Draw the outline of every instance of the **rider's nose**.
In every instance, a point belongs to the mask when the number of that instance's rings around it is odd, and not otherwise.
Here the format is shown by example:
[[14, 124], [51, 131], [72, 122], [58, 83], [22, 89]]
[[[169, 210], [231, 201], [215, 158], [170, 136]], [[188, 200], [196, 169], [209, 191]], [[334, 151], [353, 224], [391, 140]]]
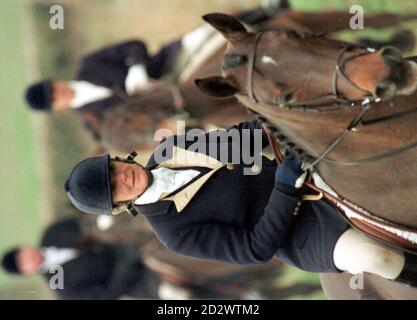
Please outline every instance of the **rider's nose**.
[[124, 183], [126, 179], [126, 174], [124, 170], [118, 170], [117, 172], [113, 173], [113, 179], [118, 182], [120, 183]]

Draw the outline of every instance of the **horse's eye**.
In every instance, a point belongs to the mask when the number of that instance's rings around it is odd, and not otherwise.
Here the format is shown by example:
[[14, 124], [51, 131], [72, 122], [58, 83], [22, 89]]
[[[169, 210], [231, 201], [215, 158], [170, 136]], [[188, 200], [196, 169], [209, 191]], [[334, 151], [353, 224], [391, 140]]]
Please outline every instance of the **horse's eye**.
[[227, 69], [234, 68], [244, 64], [248, 61], [247, 60], [246, 56], [235, 54], [229, 54], [225, 55], [222, 61], [222, 69], [226, 70]]
[[298, 32], [294, 30], [290, 29], [286, 31], [288, 36], [289, 37], [295, 39], [299, 39], [301, 38], [301, 34]]

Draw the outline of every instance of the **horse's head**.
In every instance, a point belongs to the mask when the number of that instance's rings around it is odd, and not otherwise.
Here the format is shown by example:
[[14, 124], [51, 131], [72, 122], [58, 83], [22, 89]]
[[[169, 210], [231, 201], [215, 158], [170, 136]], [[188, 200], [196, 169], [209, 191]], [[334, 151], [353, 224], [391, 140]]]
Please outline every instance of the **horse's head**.
[[261, 102], [294, 104], [306, 102], [323, 105], [342, 100], [358, 101], [370, 96], [376, 99], [388, 100], [399, 94], [408, 94], [415, 90], [415, 66], [402, 57], [397, 49], [388, 47], [375, 51], [327, 38], [322, 34], [301, 33], [290, 30], [269, 31], [261, 33], [248, 32], [243, 24], [231, 16], [220, 14], [210, 14], [203, 17], [228, 40], [228, 46], [222, 62], [223, 77], [213, 77], [195, 81], [200, 89], [209, 94], [223, 97], [238, 93], [254, 96]]

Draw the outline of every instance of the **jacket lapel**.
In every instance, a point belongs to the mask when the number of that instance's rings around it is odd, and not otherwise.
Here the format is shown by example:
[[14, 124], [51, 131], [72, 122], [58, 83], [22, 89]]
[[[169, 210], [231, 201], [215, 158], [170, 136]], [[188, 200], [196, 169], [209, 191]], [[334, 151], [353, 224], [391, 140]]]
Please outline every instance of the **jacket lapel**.
[[174, 146], [173, 149], [173, 157], [157, 166], [158, 168], [162, 167], [174, 169], [190, 167], [205, 167], [211, 169], [208, 173], [202, 176], [178, 192], [172, 195], [173, 196], [162, 195], [159, 201], [173, 201], [176, 207], [178, 213], [180, 213], [196, 194], [199, 190], [208, 180], [213, 174], [226, 165], [214, 158], [201, 153], [190, 151]]
[[[166, 213], [170, 207], [171, 201], [174, 203], [178, 213], [181, 213], [182, 211], [197, 193], [200, 189], [210, 178], [213, 174], [222, 168], [227, 165], [214, 158], [204, 154], [183, 149], [174, 145], [172, 153], [172, 158], [157, 165], [152, 165], [147, 168], [152, 169], [163, 167], [173, 169], [189, 169], [195, 167], [205, 167], [211, 169], [209, 172], [203, 175], [178, 192], [176, 192], [169, 194], [162, 194], [157, 203], [136, 206], [144, 215], [157, 215]], [[273, 154], [264, 149], [262, 155], [273, 159]]]

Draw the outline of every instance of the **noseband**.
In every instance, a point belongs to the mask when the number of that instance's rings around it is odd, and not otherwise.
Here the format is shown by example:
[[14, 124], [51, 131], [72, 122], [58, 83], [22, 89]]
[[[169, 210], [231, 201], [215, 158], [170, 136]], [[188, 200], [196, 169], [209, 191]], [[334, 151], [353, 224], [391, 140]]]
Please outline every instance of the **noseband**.
[[[342, 64], [341, 62], [344, 54], [354, 48], [364, 48], [350, 44], [346, 44], [342, 49], [337, 58], [333, 72], [332, 79], [332, 93], [320, 96], [307, 101], [292, 103], [286, 101], [279, 103], [266, 102], [265, 104], [275, 107], [286, 108], [287, 110], [298, 109], [307, 112], [326, 112], [358, 107], [363, 108], [344, 130], [317, 158], [310, 155], [304, 150], [298, 147], [293, 143], [274, 126], [271, 122], [254, 110], [248, 109], [268, 130], [268, 134], [272, 134], [277, 142], [284, 151], [288, 151], [302, 160], [304, 171], [310, 170], [311, 171], [322, 161], [334, 164], [349, 166], [359, 165], [391, 157], [413, 148], [417, 147], [417, 141], [402, 146], [379, 154], [362, 159], [339, 161], [327, 159], [328, 154], [332, 152], [342, 141], [349, 132], [356, 131], [358, 125], [366, 126], [401, 117], [417, 111], [417, 106], [408, 110], [388, 116], [366, 121], [362, 120], [369, 109], [377, 103], [380, 102], [380, 98], [376, 98], [372, 96], [367, 96], [359, 101], [351, 101], [339, 93], [337, 89], [338, 77], [342, 77], [353, 86], [362, 91], [368, 92], [351, 81], [345, 73], [343, 68], [345, 63], [358, 57], [374, 51], [368, 48], [368, 52], [362, 52], [349, 58]], [[261, 37], [263, 33], [260, 32], [255, 35], [255, 41], [248, 60], [247, 85], [248, 96], [252, 99], [255, 104], [260, 103], [254, 92], [253, 81], [253, 76], [255, 68], [257, 48]], [[321, 107], [307, 107], [310, 106], [329, 103], [332, 100], [343, 100], [347, 102]]]

